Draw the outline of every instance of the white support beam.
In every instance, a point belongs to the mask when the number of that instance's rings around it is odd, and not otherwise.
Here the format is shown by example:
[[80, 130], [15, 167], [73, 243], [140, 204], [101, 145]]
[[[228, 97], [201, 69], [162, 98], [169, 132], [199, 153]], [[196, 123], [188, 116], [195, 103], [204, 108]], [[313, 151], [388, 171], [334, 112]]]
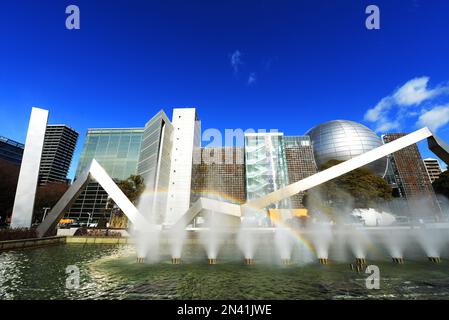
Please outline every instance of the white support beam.
[[55, 227], [64, 215], [66, 211], [81, 192], [90, 179], [91, 178], [95, 179], [107, 193], [128, 218], [133, 225], [138, 230], [150, 230], [150, 223], [139, 213], [137, 209], [109, 176], [107, 173], [96, 160], [92, 160], [90, 166], [82, 173], [71, 187], [67, 191], [49, 213], [44, 221], [38, 226], [37, 231], [39, 238], [44, 236]]
[[48, 110], [36, 108], [32, 108], [22, 161], [19, 176], [12, 215], [11, 228], [30, 228], [32, 224], [33, 213], [38, 181], [41, 160], [45, 136], [48, 118]]

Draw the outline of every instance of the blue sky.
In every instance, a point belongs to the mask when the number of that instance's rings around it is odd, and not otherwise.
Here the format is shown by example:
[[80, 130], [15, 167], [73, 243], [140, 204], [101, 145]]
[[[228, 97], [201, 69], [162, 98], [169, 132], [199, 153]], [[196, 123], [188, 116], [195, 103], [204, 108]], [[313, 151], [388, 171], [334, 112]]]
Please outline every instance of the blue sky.
[[[81, 133], [70, 176], [74, 173], [87, 127], [140, 127], [162, 107], [171, 116], [172, 107], [197, 107], [204, 128], [278, 129], [287, 134], [302, 134], [318, 123], [334, 119], [347, 119], [359, 121], [380, 132], [411, 131], [423, 124], [432, 125], [448, 142], [449, 102], [449, 3], [445, 0], [419, 0], [361, 1], [351, 0], [269, 1], [257, 0], [171, 1], [116, 0], [26, 1], [3, 1], [0, 10], [0, 135], [24, 142], [31, 106], [50, 109], [50, 123], [66, 123]], [[79, 5], [81, 12], [81, 30], [66, 30], [65, 25], [65, 8], [70, 4]], [[381, 30], [365, 29], [365, 8], [370, 4], [379, 5], [381, 13]], [[424, 157], [431, 154], [422, 148]]]

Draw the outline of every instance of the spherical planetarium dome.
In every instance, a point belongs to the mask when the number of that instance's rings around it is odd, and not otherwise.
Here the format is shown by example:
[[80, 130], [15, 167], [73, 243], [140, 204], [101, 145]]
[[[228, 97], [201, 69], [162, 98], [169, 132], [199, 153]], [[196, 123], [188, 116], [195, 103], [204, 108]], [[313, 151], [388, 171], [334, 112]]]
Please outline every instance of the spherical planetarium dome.
[[[318, 167], [333, 159], [338, 160], [345, 161], [382, 145], [382, 141], [376, 133], [362, 124], [353, 121], [345, 120], [335, 120], [320, 124], [307, 132], [306, 135], [309, 135], [312, 143], [315, 159]], [[387, 159], [383, 158], [365, 166], [379, 176], [384, 176], [387, 165]]]

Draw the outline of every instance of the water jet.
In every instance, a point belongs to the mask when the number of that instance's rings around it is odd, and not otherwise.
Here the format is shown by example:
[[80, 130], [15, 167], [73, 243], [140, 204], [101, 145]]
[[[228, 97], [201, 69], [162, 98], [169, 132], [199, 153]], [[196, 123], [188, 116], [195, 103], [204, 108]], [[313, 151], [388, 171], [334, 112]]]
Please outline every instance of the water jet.
[[255, 260], [253, 259], [249, 259], [245, 258], [244, 260], [244, 264], [247, 265], [255, 265]]
[[181, 258], [172, 258], [172, 263], [173, 265], [177, 265], [181, 264]]
[[217, 259], [211, 258], [208, 259], [208, 264], [211, 265], [216, 265], [217, 263]]
[[430, 262], [437, 263], [441, 263], [441, 258], [439, 257], [428, 257], [428, 259]]
[[393, 257], [392, 259], [393, 263], [400, 264], [404, 264], [404, 258], [402, 257]]
[[328, 265], [329, 263], [329, 259], [327, 258], [320, 258], [318, 259], [320, 264], [324, 265]]

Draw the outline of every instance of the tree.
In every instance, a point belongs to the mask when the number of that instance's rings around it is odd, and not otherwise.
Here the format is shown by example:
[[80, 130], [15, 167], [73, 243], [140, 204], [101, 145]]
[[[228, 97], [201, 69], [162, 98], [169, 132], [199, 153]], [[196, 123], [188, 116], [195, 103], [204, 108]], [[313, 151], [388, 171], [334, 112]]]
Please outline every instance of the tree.
[[[116, 184], [132, 203], [136, 205], [139, 199], [145, 188], [143, 178], [139, 175], [132, 175], [124, 180], [116, 181]], [[128, 222], [127, 218], [121, 210], [117, 206], [110, 198], [106, 207], [111, 208], [111, 215], [112, 213], [111, 222], [111, 227], [118, 228], [126, 228]]]
[[435, 193], [442, 195], [448, 198], [449, 198], [449, 171], [444, 171], [446, 172], [441, 173], [438, 179], [437, 179], [432, 183]]
[[[338, 211], [342, 212], [358, 208], [363, 208], [378, 207], [379, 204], [392, 199], [392, 189], [384, 179], [376, 175], [366, 168], [359, 168], [316, 187], [310, 190], [306, 193], [305, 200], [306, 207], [310, 210], [319, 210], [325, 213], [332, 214]], [[321, 171], [327, 169], [342, 162], [337, 160], [331, 160], [321, 167]]]
[[7, 217], [11, 215], [14, 203], [15, 196], [19, 174], [20, 166], [14, 164], [4, 160], [0, 160], [0, 226], [6, 222]]
[[41, 222], [43, 218], [44, 212], [44, 208], [52, 208], [59, 200], [64, 194], [68, 190], [69, 186], [67, 183], [57, 182], [48, 182], [48, 183], [37, 188], [34, 210], [34, 221]]

